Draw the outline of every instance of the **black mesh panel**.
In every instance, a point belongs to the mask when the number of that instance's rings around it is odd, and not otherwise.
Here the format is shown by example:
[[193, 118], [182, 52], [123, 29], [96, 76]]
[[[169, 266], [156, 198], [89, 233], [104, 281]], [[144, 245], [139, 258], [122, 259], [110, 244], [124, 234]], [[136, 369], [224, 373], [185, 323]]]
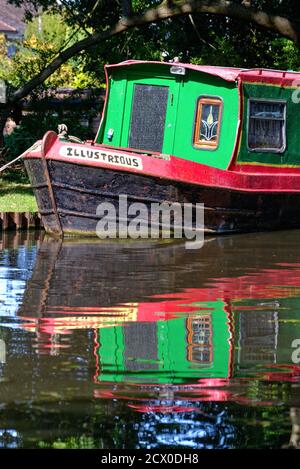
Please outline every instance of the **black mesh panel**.
[[126, 353], [125, 354], [125, 358], [126, 370], [135, 371], [158, 369], [157, 360], [158, 360], [157, 351], [157, 327], [156, 323], [129, 323], [124, 329], [124, 341]]
[[166, 114], [168, 95], [168, 87], [164, 86], [143, 85], [135, 84], [134, 89], [133, 102], [128, 147], [149, 151], [162, 152], [164, 133]]

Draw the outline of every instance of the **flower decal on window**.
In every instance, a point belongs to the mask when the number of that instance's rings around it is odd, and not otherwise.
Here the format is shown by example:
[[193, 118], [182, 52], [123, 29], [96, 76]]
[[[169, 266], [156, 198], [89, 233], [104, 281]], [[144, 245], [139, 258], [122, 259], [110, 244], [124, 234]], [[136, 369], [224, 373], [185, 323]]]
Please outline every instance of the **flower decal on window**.
[[222, 106], [222, 102], [220, 99], [200, 98], [198, 101], [196, 119], [194, 141], [194, 145], [198, 147], [205, 148], [213, 149], [217, 148], [219, 140], [220, 127]]

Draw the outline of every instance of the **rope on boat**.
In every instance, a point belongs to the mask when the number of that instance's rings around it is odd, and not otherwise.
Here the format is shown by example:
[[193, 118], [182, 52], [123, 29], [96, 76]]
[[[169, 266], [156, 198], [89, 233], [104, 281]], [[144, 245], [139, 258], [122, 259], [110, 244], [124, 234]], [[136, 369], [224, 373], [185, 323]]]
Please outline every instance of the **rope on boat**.
[[82, 144], [84, 143], [82, 140], [77, 137], [70, 135], [68, 135], [68, 127], [65, 125], [67, 124], [59, 124], [58, 127], [58, 137], [60, 138], [64, 138], [71, 142]]
[[7, 168], [22, 158], [27, 154], [29, 150], [28, 149], [20, 155], [18, 157], [4, 165], [0, 168], [0, 172], [4, 171]]
[[[68, 129], [66, 125], [61, 123], [58, 127], [58, 137], [63, 137], [72, 142], [77, 143], [83, 144], [84, 142], [80, 139], [74, 136], [68, 135]], [[18, 161], [31, 151], [36, 148], [36, 146], [40, 145], [40, 142], [38, 142], [24, 152], [23, 153], [13, 160], [0, 167], [0, 173]]]

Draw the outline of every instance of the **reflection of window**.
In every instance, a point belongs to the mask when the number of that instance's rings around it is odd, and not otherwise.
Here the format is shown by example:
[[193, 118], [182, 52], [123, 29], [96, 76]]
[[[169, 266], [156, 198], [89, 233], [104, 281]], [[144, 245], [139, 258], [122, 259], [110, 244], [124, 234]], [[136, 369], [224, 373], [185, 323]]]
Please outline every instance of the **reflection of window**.
[[212, 335], [211, 316], [200, 316], [187, 319], [187, 328], [188, 334], [187, 338], [188, 356], [188, 361], [206, 364], [210, 364], [212, 361]]
[[281, 101], [250, 100], [249, 103], [248, 138], [248, 147], [250, 150], [279, 152], [283, 152], [285, 149], [285, 129], [286, 121], [285, 117], [286, 113], [286, 104]]
[[221, 121], [222, 101], [217, 98], [200, 98], [198, 101], [195, 128], [194, 145], [200, 148], [215, 149], [217, 148], [219, 140], [220, 128]]

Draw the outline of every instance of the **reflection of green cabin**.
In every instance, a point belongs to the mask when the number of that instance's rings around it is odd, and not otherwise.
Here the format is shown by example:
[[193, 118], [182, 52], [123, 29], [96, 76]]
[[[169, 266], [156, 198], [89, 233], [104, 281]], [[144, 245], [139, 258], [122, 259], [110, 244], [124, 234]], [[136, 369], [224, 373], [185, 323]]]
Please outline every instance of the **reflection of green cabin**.
[[[288, 297], [275, 300], [269, 300], [263, 301], [259, 311], [254, 311], [257, 304], [257, 300], [246, 300], [247, 307], [253, 304], [253, 311], [243, 311], [244, 300], [235, 304], [234, 321], [234, 344], [233, 373], [235, 377], [239, 377], [246, 376], [248, 371], [251, 371], [258, 366], [265, 370], [271, 365], [300, 365], [292, 359], [296, 352], [296, 342], [300, 337], [299, 297]], [[300, 360], [300, 352], [298, 356]]]
[[[300, 339], [300, 323], [298, 310], [299, 298], [288, 297], [272, 301], [266, 300], [257, 311], [257, 300], [241, 300], [233, 304], [230, 319], [226, 312], [225, 303], [221, 300], [213, 302], [197, 303], [199, 310], [188, 316], [164, 321], [126, 323], [125, 325], [101, 329], [99, 331], [97, 354], [99, 364], [98, 381], [161, 383], [182, 383], [189, 379], [243, 377], [257, 371], [276, 371], [275, 365], [300, 365], [293, 361], [292, 355], [295, 350], [294, 340]], [[299, 353], [296, 355], [300, 361], [300, 347], [298, 342]]]
[[193, 378], [210, 377], [227, 378], [230, 361], [230, 337], [227, 316], [224, 310], [222, 300], [211, 303], [205, 303], [205, 311], [198, 312], [188, 317], [179, 318], [166, 321], [128, 323], [123, 326], [99, 329], [99, 346], [98, 350], [99, 358], [99, 380], [121, 382], [125, 381], [162, 382], [182, 382], [186, 379]]

